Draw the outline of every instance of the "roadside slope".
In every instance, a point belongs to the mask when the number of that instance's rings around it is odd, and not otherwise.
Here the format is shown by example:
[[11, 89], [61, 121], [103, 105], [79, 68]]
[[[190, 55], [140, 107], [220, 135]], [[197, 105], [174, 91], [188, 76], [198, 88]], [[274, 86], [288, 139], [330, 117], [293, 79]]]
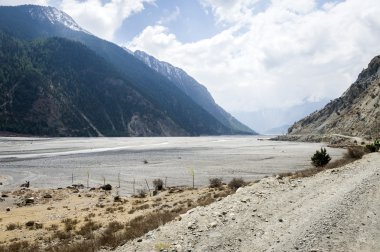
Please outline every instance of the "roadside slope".
[[328, 170], [312, 177], [294, 180], [285, 179], [267, 178], [254, 185], [241, 189], [237, 193], [207, 207], [199, 207], [183, 215], [181, 221], [172, 222], [156, 230], [149, 233], [140, 239], [128, 243], [115, 251], [156, 251], [160, 247], [167, 247], [174, 248], [178, 251], [321, 251], [380, 251], [380, 224], [378, 220], [380, 215], [380, 169], [378, 165], [380, 158], [378, 153], [366, 155], [363, 159], [338, 169]]

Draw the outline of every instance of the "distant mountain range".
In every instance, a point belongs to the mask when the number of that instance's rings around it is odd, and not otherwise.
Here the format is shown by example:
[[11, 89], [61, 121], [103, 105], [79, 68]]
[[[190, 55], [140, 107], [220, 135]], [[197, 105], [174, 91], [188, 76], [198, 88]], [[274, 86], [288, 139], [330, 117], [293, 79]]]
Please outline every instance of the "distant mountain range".
[[324, 99], [317, 101], [309, 101], [306, 99], [304, 99], [301, 104], [286, 108], [276, 108], [264, 109], [259, 111], [249, 112], [235, 112], [234, 114], [237, 119], [245, 123], [257, 131], [263, 134], [286, 134], [290, 125], [302, 118], [324, 107], [330, 100]]
[[312, 135], [335, 134], [364, 137], [369, 139], [380, 137], [380, 55], [372, 59], [367, 68], [360, 73], [357, 79], [342, 96], [330, 102], [323, 108], [315, 112], [301, 120], [293, 124], [289, 129], [290, 136], [297, 135]]
[[0, 57], [1, 62], [0, 71], [0, 130], [27, 134], [57, 136], [183, 136], [234, 134], [255, 134], [252, 130], [240, 123], [216, 104], [206, 89], [185, 73], [178, 70], [182, 75], [178, 78], [148, 66], [146, 61], [142, 62], [139, 56], [132, 55], [113, 43], [97, 38], [83, 29], [68, 15], [54, 8], [28, 5], [13, 7], [0, 7], [0, 28], [1, 34]]
[[217, 104], [215, 102], [213, 98], [206, 88], [189, 75], [183, 70], [179, 68], [175, 67], [169, 63], [161, 61], [146, 53], [142, 51], [135, 51], [134, 56], [139, 59], [151, 68], [166, 77], [171, 81], [182, 91], [188, 96], [192, 98], [195, 102], [207, 111], [221, 123], [228, 128], [229, 128], [236, 132], [256, 134], [255, 132], [245, 125], [240, 122]]

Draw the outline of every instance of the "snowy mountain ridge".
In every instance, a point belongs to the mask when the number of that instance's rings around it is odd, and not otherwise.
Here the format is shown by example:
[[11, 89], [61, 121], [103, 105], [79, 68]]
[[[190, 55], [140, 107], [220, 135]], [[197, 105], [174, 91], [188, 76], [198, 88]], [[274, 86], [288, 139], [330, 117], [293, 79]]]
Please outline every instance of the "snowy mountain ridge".
[[33, 7], [35, 8], [30, 8], [29, 12], [32, 18], [38, 20], [43, 21], [47, 21], [54, 25], [55, 24], [61, 24], [70, 29], [75, 31], [79, 31], [84, 32], [90, 34], [90, 33], [82, 28], [67, 14], [53, 7], [44, 7], [38, 8], [38, 6]]

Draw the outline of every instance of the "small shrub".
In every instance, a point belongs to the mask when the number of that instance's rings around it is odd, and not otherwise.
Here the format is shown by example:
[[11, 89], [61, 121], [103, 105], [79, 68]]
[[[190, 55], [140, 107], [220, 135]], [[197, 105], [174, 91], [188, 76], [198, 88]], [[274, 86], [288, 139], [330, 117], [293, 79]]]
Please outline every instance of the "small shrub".
[[163, 188], [163, 186], [164, 184], [162, 179], [156, 179], [152, 181], [154, 182], [153, 183], [155, 190], [162, 190]]
[[44, 228], [49, 231], [54, 231], [58, 230], [58, 225], [56, 224], [51, 224], [51, 226], [49, 227]]
[[126, 226], [121, 223], [116, 221], [112, 221], [114, 222], [110, 222], [107, 227], [107, 231], [114, 233], [124, 228]]
[[76, 224], [80, 223], [79, 222], [77, 219], [73, 219], [75, 220], [68, 218], [65, 219], [60, 222], [64, 223], [65, 227], [65, 231], [67, 232], [75, 229]]
[[144, 189], [140, 189], [138, 190], [137, 191], [137, 197], [141, 198], [145, 198], [147, 193], [146, 194], [146, 190]]
[[66, 240], [71, 238], [72, 236], [71, 232], [67, 232], [60, 230], [58, 230], [54, 232], [52, 236], [53, 239], [58, 238], [56, 239], [62, 240]]
[[7, 231], [11, 231], [17, 229], [21, 229], [21, 225], [19, 224], [11, 223], [7, 225], [6, 228]]
[[331, 158], [327, 152], [325, 148], [321, 148], [321, 150], [319, 151], [317, 150], [315, 154], [311, 157], [312, 164], [316, 167], [322, 167], [326, 165], [330, 162]]
[[144, 204], [139, 206], [138, 206], [134, 209], [139, 210], [143, 210], [151, 208], [150, 207], [150, 205], [148, 204]]
[[87, 222], [76, 232], [76, 233], [83, 236], [84, 237], [88, 239], [91, 238], [93, 238], [93, 231], [98, 230], [101, 226], [102, 225], [91, 220]]
[[41, 223], [35, 223], [35, 227], [34, 225], [35, 229], [42, 229], [43, 228], [43, 224]]
[[368, 152], [378, 152], [379, 151], [379, 147], [373, 144], [368, 144], [370, 145], [366, 145], [366, 148]]
[[212, 188], [218, 188], [222, 186], [222, 178], [210, 178], [209, 181], [209, 187]]
[[242, 178], [234, 178], [229, 182], [228, 187], [235, 190], [236, 190], [241, 187], [243, 187], [247, 184], [246, 183]]
[[359, 159], [361, 159], [365, 153], [364, 148], [357, 146], [359, 147], [349, 147], [346, 154], [345, 155], [346, 158]]

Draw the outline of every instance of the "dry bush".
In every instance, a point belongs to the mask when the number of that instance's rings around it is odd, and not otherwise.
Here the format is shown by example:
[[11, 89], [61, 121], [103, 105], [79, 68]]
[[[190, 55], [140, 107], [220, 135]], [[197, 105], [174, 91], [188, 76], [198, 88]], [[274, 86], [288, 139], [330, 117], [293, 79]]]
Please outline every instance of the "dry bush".
[[91, 220], [87, 222], [82, 226], [81, 225], [80, 229], [75, 233], [81, 235], [87, 239], [93, 238], [93, 231], [94, 231], [98, 230], [101, 226], [101, 224], [95, 222]]
[[241, 187], [243, 187], [247, 184], [246, 183], [243, 179], [244, 178], [233, 178], [228, 185], [228, 187], [234, 190], [236, 190]]
[[6, 229], [7, 231], [11, 231], [16, 229], [20, 229], [22, 228], [20, 224], [19, 223], [15, 224], [17, 223], [11, 223], [7, 225], [6, 224]]
[[365, 154], [365, 151], [363, 147], [359, 146], [354, 146], [356, 147], [348, 147], [347, 152], [344, 157], [347, 158], [357, 159], [361, 159]]
[[153, 180], [153, 185], [155, 189], [155, 190], [160, 191], [158, 190], [163, 190], [164, 183], [162, 179], [157, 179]]
[[106, 208], [106, 213], [114, 213], [115, 209], [116, 208], [111, 207], [107, 207], [109, 208]]
[[373, 144], [368, 144], [370, 145], [366, 145], [366, 150], [369, 152], [378, 152], [379, 151], [379, 147]]
[[219, 188], [221, 187], [223, 183], [222, 182], [222, 178], [210, 178], [209, 181], [209, 187], [212, 188]]
[[335, 160], [326, 165], [325, 169], [331, 169], [341, 167], [346, 165], [354, 161], [353, 159], [349, 158], [340, 158], [342, 159]]
[[214, 202], [215, 200], [216, 199], [212, 197], [211, 193], [207, 193], [209, 194], [204, 195], [197, 199], [197, 205], [200, 206], [205, 206], [210, 204]]
[[70, 239], [72, 237], [72, 233], [69, 231], [67, 232], [62, 230], [58, 230], [54, 232], [52, 236], [53, 239], [66, 240]]
[[143, 210], [151, 208], [150, 207], [150, 205], [149, 204], [145, 204], [143, 205], [138, 206], [134, 209], [137, 210]]
[[32, 252], [39, 251], [39, 246], [36, 244], [31, 244], [27, 241], [22, 241], [20, 242], [14, 242], [8, 245], [1, 245], [0, 248], [0, 252], [21, 252], [19, 251], [26, 252]]
[[44, 228], [49, 231], [54, 231], [58, 230], [58, 225], [56, 224], [51, 224], [51, 226], [49, 227]]
[[64, 223], [65, 227], [65, 231], [67, 232], [75, 229], [76, 225], [80, 222], [76, 219], [73, 219], [67, 218], [63, 220], [60, 222]]
[[147, 194], [146, 190], [144, 189], [138, 189], [137, 192], [137, 197], [140, 198], [145, 198]]

